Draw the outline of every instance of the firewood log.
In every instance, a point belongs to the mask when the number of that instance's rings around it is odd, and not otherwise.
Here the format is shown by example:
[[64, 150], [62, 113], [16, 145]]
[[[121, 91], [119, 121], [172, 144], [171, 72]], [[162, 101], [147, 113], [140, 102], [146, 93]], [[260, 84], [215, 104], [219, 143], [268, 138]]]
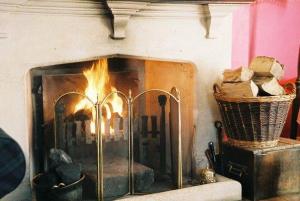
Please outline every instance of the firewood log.
[[263, 56], [258, 56], [252, 60], [250, 65], [249, 68], [254, 71], [255, 75], [258, 76], [267, 76], [274, 77], [278, 80], [282, 78], [284, 74], [283, 67], [275, 58]]
[[274, 77], [262, 76], [254, 76], [252, 79], [252, 80], [256, 85], [260, 86], [265, 83], [268, 82], [270, 82], [273, 78]]
[[234, 70], [230, 70], [228, 69], [223, 72], [223, 82], [237, 82], [248, 81], [252, 78], [254, 73], [251, 69], [243, 67], [241, 67], [239, 68]]
[[284, 88], [280, 85], [275, 77], [254, 77], [253, 80], [258, 86], [260, 91], [259, 92], [260, 95], [282, 95], [285, 93]]
[[250, 81], [234, 83], [223, 83], [221, 86], [221, 92], [225, 95], [229, 97], [239, 98], [244, 97], [256, 97], [258, 93], [259, 90], [256, 84], [251, 80]]

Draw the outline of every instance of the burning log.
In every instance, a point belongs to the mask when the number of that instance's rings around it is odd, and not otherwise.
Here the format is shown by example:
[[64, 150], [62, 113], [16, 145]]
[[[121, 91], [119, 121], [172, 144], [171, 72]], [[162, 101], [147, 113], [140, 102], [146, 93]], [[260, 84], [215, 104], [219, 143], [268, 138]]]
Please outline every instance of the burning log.
[[78, 111], [74, 114], [73, 115], [74, 120], [77, 121], [82, 121], [89, 120], [92, 115], [92, 111], [90, 110], [82, 109]]

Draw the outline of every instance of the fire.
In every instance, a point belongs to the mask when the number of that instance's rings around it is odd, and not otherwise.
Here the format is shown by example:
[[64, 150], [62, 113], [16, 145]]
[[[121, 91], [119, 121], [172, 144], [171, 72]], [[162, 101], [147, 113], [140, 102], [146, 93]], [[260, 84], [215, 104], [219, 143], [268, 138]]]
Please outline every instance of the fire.
[[[110, 99], [111, 104], [113, 109], [113, 112], [115, 112], [119, 114], [121, 116], [122, 116], [123, 108], [123, 101], [121, 97], [119, 97], [117, 93], [114, 93]], [[117, 91], [117, 89], [113, 87], [110, 89], [113, 91]]]
[[[87, 86], [85, 90], [85, 95], [91, 99], [95, 103], [103, 100], [107, 96], [109, 92], [117, 91], [116, 87], [111, 86], [109, 79], [107, 59], [100, 59], [92, 64], [91, 68], [82, 72], [87, 80]], [[122, 118], [123, 108], [123, 101], [121, 97], [115, 92], [107, 101], [104, 105], [102, 111], [104, 110], [102, 117], [101, 126], [101, 133], [103, 134], [105, 129], [104, 124], [104, 118], [108, 119], [112, 119], [112, 113], [118, 113]], [[82, 99], [81, 101], [76, 104], [74, 109], [74, 113], [78, 111], [83, 109], [92, 111], [92, 118], [90, 126], [91, 133], [95, 134], [95, 124], [96, 114], [94, 109], [92, 109], [93, 105], [91, 102], [86, 99]], [[112, 131], [112, 128], [109, 129]]]

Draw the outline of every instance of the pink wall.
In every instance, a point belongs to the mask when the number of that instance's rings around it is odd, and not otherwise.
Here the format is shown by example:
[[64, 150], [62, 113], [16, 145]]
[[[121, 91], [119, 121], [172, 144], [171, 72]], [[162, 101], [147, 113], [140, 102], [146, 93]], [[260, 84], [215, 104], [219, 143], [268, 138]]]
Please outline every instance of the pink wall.
[[257, 0], [257, 2], [250, 5], [246, 5], [242, 6], [235, 11], [233, 18], [233, 36], [232, 59], [232, 66], [237, 67], [242, 65], [247, 66], [253, 57], [260, 55], [275, 57], [280, 62], [285, 65], [285, 75], [284, 79], [290, 79], [296, 77], [297, 71], [298, 54], [300, 43], [300, 0]]

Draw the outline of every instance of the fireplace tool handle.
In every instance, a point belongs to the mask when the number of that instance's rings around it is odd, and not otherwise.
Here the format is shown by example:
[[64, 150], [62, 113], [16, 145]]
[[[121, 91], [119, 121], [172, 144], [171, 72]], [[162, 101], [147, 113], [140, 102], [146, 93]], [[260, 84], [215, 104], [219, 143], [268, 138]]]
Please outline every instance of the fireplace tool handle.
[[224, 170], [223, 165], [223, 137], [222, 133], [223, 129], [223, 126], [221, 121], [215, 121], [215, 126], [217, 130], [218, 143], [219, 147], [219, 153], [217, 159], [217, 171], [221, 173], [222, 174]]
[[161, 173], [164, 174], [166, 170], [166, 137], [165, 114], [165, 107], [167, 99], [168, 98], [164, 95], [159, 95], [158, 98], [159, 105], [161, 106], [161, 111], [160, 128], [160, 160], [161, 166], [160, 164], [161, 169]]

